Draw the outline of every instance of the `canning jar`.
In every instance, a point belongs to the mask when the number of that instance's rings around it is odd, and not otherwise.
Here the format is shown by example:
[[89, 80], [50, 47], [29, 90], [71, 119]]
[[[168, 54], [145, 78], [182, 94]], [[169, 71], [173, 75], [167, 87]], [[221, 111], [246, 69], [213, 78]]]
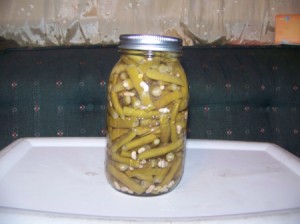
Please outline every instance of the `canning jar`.
[[112, 70], [109, 79], [107, 93], [107, 145], [105, 166], [107, 180], [114, 189], [124, 193], [139, 196], [149, 196], [160, 195], [171, 191], [177, 186], [183, 174], [184, 165], [189, 93], [186, 75], [180, 63], [179, 59], [182, 53], [182, 39], [155, 35], [121, 35], [119, 46], [120, 58]]

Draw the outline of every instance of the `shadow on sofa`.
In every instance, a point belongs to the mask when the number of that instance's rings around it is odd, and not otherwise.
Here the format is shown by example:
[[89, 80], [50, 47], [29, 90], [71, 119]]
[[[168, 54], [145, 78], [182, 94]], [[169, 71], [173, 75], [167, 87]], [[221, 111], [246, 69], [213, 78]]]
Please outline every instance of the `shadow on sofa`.
[[[182, 58], [182, 64], [186, 71], [190, 86], [190, 93], [188, 138], [254, 141], [271, 142], [279, 145], [296, 155], [300, 157], [300, 47], [294, 46], [234, 47], [185, 47]], [[105, 136], [106, 92], [107, 79], [111, 69], [119, 57], [116, 46], [93, 46], [91, 47], [64, 47], [33, 49], [8, 49], [0, 54], [0, 123], [0, 147], [2, 148], [18, 138], [24, 137], [73, 136], [83, 137], [94, 136]]]

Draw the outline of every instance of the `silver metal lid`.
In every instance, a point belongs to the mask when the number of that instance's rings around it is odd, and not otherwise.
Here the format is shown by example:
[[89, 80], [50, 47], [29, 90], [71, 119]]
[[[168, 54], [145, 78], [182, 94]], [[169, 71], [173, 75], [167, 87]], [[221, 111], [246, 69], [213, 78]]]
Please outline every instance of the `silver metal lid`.
[[172, 37], [166, 36], [154, 35], [132, 34], [127, 34], [125, 35], [120, 35], [120, 39], [119, 48], [122, 49], [142, 50], [159, 51], [180, 52], [182, 51], [182, 40], [179, 38]]

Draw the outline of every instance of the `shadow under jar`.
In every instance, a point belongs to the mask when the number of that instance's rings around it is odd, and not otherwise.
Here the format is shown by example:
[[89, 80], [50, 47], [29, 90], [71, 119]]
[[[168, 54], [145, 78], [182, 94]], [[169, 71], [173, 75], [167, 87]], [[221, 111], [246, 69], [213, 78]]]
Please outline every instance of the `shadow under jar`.
[[188, 84], [185, 73], [180, 63], [179, 59], [182, 53], [182, 40], [177, 38], [154, 35], [121, 35], [119, 46], [120, 58], [112, 70], [109, 79], [107, 93], [107, 130], [106, 173], [107, 180], [114, 189], [127, 194], [139, 196], [151, 196], [160, 195], [171, 191], [177, 186], [183, 174], [185, 154], [188, 99], [189, 99]]

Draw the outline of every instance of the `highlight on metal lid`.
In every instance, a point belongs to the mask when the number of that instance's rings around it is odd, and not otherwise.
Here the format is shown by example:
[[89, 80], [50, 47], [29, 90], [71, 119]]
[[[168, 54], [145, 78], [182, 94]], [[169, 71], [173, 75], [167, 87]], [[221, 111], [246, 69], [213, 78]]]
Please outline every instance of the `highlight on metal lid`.
[[159, 51], [180, 52], [182, 51], [182, 39], [168, 36], [155, 35], [135, 34], [123, 34], [125, 35], [120, 35], [120, 39], [119, 48], [122, 49], [142, 50]]

